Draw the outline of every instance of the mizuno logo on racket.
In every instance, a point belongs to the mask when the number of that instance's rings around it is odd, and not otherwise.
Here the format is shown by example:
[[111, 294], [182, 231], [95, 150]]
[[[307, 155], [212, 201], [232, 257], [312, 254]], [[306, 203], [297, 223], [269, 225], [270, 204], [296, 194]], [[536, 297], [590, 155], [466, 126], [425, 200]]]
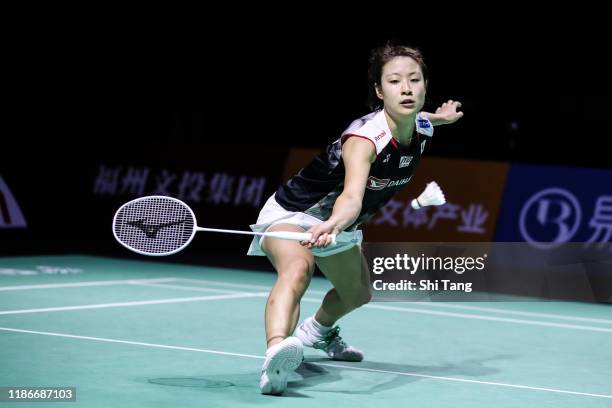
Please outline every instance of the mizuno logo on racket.
[[134, 227], [139, 229], [144, 232], [147, 237], [151, 239], [156, 239], [158, 234], [162, 229], [167, 228], [171, 226], [178, 225], [185, 223], [187, 219], [180, 220], [172, 222], [150, 225], [145, 224], [146, 219], [142, 219], [142, 220], [126, 222], [126, 224]]

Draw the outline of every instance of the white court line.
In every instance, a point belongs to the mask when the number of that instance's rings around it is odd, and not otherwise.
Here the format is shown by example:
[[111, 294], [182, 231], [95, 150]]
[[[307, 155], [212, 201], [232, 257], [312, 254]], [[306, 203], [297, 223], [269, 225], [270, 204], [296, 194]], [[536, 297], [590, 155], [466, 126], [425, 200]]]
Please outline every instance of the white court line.
[[[592, 323], [612, 324], [612, 320], [604, 319], [592, 318], [576, 317], [563, 315], [544, 313], [529, 312], [513, 310], [501, 309], [485, 307], [480, 307], [464, 305], [459, 305], [434, 302], [429, 302], [423, 303], [419, 302], [415, 304], [437, 307], [481, 311], [505, 314], [510, 314], [535, 317], [539, 317], [556, 319], [580, 321]], [[416, 302], [410, 302], [414, 304]]]
[[[607, 328], [559, 323], [539, 321], [535, 320], [516, 319], [483, 315], [436, 311], [432, 310], [412, 308], [371, 304], [367, 304], [361, 307], [372, 309], [400, 311], [401, 312], [416, 313], [441, 316], [472, 319], [494, 321], [531, 325], [552, 327], [599, 332], [608, 332], [612, 333], [612, 329]], [[320, 303], [322, 299], [303, 297], [301, 300], [316, 303]], [[238, 286], [232, 283], [232, 287]], [[202, 288], [193, 288], [197, 290]], [[169, 285], [172, 286], [180, 286], [178, 285]]]
[[[205, 283], [223, 286], [239, 288], [270, 290], [270, 287], [261, 285], [242, 284], [238, 284], [219, 281], [179, 278], [170, 278], [148, 279], [141, 279], [98, 281], [91, 281], [57, 284], [26, 285], [16, 286], [8, 286], [0, 287], [0, 291], [13, 291], [18, 290], [41, 289], [76, 287], [101, 286], [128, 284], [136, 285], [148, 283], [180, 281], [199, 283]], [[536, 317], [580, 321], [594, 323], [612, 324], [612, 320], [576, 317], [554, 314], [528, 312], [503, 309], [478, 307], [443, 303], [427, 302], [407, 302], [419, 306], [449, 308], [491, 312], [496, 313]], [[307, 290], [306, 294], [321, 295], [326, 295], [324, 291]], [[219, 289], [210, 289], [211, 292], [217, 291], [221, 293], [241, 293], [229, 291], [224, 292]], [[188, 290], [183, 286], [177, 285], [172, 287], [181, 290]], [[465, 317], [470, 315], [461, 314], [454, 317]], [[200, 288], [188, 288], [195, 291], [200, 291]], [[368, 304], [364, 307], [372, 307], [377, 305]], [[514, 319], [507, 319], [499, 321], [508, 321]], [[431, 314], [440, 314], [433, 311]], [[446, 314], [451, 317], [454, 314]], [[518, 319], [515, 323], [520, 322]]]
[[152, 283], [130, 282], [129, 285], [151, 287], [175, 289], [187, 291], [212, 292], [234, 294], [249, 294], [254, 292], [235, 291], [235, 290], [220, 289], [203, 287], [190, 287], [179, 285], [173, 285]]
[[[239, 288], [252, 289], [270, 290], [272, 285], [267, 286], [263, 285], [245, 284], [240, 284], [232, 283], [221, 281], [208, 280], [198, 279], [176, 278], [177, 281], [181, 281], [197, 283], [211, 284], [223, 286]], [[327, 292], [315, 291], [311, 291], [311, 293], [316, 294], [324, 294]]]
[[12, 332], [36, 334], [60, 337], [72, 338], [97, 341], [115, 343], [138, 345], [149, 347], [180, 350], [201, 352], [222, 355], [227, 355], [245, 357], [259, 359], [263, 359], [264, 357], [253, 355], [218, 351], [185, 347], [156, 344], [141, 342], [94, 337], [73, 335], [58, 333], [35, 331], [11, 328], [0, 327], [1, 330]]
[[[597, 394], [540, 387], [534, 387], [525, 385], [483, 381], [451, 377], [436, 376], [416, 373], [397, 371], [373, 369], [353, 366], [346, 366], [338, 364], [322, 363], [309, 363], [309, 364], [360, 371], [398, 375], [448, 381], [487, 385], [522, 389], [557, 393], [575, 395], [612, 399], [612, 395]], [[137, 345], [147, 347], [188, 351], [207, 353], [221, 355], [236, 356], [257, 359], [264, 359], [264, 357], [254, 355], [219, 351], [186, 347], [140, 342], [97, 337], [83, 336], [59, 333], [36, 331], [4, 327], [0, 327], [0, 330], [12, 332], [43, 335], [104, 342]]]
[[[442, 312], [431, 310], [398, 307], [394, 306], [374, 305], [368, 304], [361, 307], [366, 308], [397, 311], [411, 313], [415, 313], [453, 317], [471, 319], [495, 321], [531, 325], [554, 327], [589, 331], [604, 332], [612, 332], [612, 329], [587, 326], [575, 325], [538, 321], [532, 320], [514, 319], [481, 315], [473, 314], [467, 314], [447, 312]], [[318, 303], [322, 300], [311, 298], [301, 298], [305, 301]]]
[[95, 281], [85, 281], [69, 283], [53, 284], [26, 285], [12, 286], [0, 286], [0, 291], [14, 291], [19, 290], [42, 289], [58, 288], [77, 287], [100, 286], [120, 285], [132, 283], [163, 282], [168, 282], [175, 281], [177, 278], [168, 277], [170, 278], [148, 279], [139, 279]]
[[[612, 329], [589, 326], [574, 325], [539, 321], [533, 320], [515, 319], [482, 315], [445, 312], [431, 310], [368, 304], [363, 308], [386, 310], [442, 316], [471, 319], [494, 321], [521, 324], [552, 327], [590, 331], [601, 332], [612, 332]], [[179, 298], [144, 301], [72, 306], [66, 307], [31, 309], [0, 311], [0, 315], [8, 315], [32, 313], [90, 309], [116, 307], [135, 306], [151, 304], [176, 303], [230, 298], [251, 297], [267, 297], [269, 292], [240, 292], [233, 295]], [[320, 303], [322, 299], [308, 298], [302, 298], [302, 300], [310, 302]]]
[[319, 363], [310, 363], [324, 366], [363, 371], [394, 374], [399, 375], [410, 376], [450, 381], [490, 385], [515, 388], [551, 392], [567, 394], [587, 396], [612, 399], [612, 395], [595, 394], [548, 388], [527, 386], [523, 385], [492, 382], [473, 380], [451, 377], [436, 376], [421, 374], [405, 372], [391, 371], [374, 369], [340, 365], [339, 364]]
[[221, 295], [212, 296], [190, 297], [175, 298], [144, 301], [122, 302], [101, 304], [81, 305], [62, 307], [14, 310], [0, 311], [0, 315], [6, 315], [25, 314], [47, 312], [52, 312], [78, 310], [108, 308], [125, 307], [158, 304], [164, 304], [190, 302], [213, 300], [237, 298], [258, 297], [267, 296], [267, 293], [245, 293]]
[[[593, 323], [612, 324], [612, 320], [606, 319], [587, 318], [581, 317], [544, 313], [527, 312], [508, 309], [502, 309], [486, 307], [479, 307], [463, 305], [458, 305], [439, 302], [405, 302], [417, 306], [447, 308], [482, 311], [505, 314], [510, 314], [526, 316], [579, 321]], [[270, 290], [270, 287], [259, 285], [244, 284], [226, 283], [221, 281], [201, 280], [195, 279], [177, 278], [177, 281], [184, 281], [198, 283], [205, 283], [238, 288]], [[305, 294], [320, 295], [324, 295], [328, 292], [323, 291], [309, 290]]]

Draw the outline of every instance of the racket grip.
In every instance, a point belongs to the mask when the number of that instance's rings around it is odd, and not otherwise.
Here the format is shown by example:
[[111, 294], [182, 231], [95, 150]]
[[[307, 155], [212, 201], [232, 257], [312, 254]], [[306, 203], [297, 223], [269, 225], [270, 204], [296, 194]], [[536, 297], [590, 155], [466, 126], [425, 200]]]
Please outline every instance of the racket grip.
[[[271, 232], [265, 232], [265, 236], [281, 239], [289, 240], [302, 241], [309, 241], [311, 238], [311, 233], [305, 233], [286, 231], [273, 231]], [[332, 239], [331, 245], [336, 245], [336, 234], [329, 234]]]

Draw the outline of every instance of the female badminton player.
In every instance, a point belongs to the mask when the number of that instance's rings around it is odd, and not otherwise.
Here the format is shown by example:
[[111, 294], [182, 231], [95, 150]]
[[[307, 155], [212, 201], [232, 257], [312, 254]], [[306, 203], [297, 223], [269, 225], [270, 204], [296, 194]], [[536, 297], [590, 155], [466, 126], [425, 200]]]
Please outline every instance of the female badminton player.
[[[278, 273], [278, 278], [269, 295], [265, 309], [266, 355], [261, 374], [260, 389], [263, 394], [280, 394], [285, 390], [289, 373], [297, 368], [302, 360], [304, 346], [323, 350], [332, 360], [361, 361], [364, 356], [362, 351], [346, 344], [339, 335], [339, 327], [334, 325], [341, 317], [367, 303], [371, 297], [368, 268], [361, 252], [362, 233], [357, 227], [369, 219], [410, 181], [427, 142], [433, 133], [433, 126], [453, 123], [463, 116], [460, 102], [449, 100], [432, 113], [420, 112], [425, 102], [428, 77], [425, 62], [419, 50], [407, 46], [387, 44], [373, 50], [370, 58], [369, 79], [372, 85], [371, 106], [373, 112], [356, 120], [344, 131], [339, 139], [327, 146], [324, 152], [283, 185], [268, 199], [251, 229], [255, 231], [284, 231], [311, 232], [312, 240], [303, 242], [254, 237], [247, 254], [267, 256]], [[300, 301], [308, 286], [316, 265], [333, 285], [315, 315], [307, 318], [296, 328], [300, 312]], [[336, 244], [331, 246], [332, 234], [336, 234]]]

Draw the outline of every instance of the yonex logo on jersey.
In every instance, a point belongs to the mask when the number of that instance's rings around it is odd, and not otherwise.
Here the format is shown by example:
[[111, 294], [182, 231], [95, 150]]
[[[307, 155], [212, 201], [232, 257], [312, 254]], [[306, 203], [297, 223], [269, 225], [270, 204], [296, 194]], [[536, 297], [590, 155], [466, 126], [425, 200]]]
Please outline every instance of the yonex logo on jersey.
[[379, 141], [380, 139], [386, 135], [386, 132], [384, 131], [375, 137], [375, 141]]
[[401, 156], [400, 160], [399, 167], [400, 168], [406, 167], [410, 165], [411, 161], [413, 158], [413, 156]]
[[389, 183], [390, 179], [379, 179], [373, 176], [370, 176], [367, 181], [367, 185], [366, 187], [367, 189], [376, 190], [381, 190], [385, 188]]

